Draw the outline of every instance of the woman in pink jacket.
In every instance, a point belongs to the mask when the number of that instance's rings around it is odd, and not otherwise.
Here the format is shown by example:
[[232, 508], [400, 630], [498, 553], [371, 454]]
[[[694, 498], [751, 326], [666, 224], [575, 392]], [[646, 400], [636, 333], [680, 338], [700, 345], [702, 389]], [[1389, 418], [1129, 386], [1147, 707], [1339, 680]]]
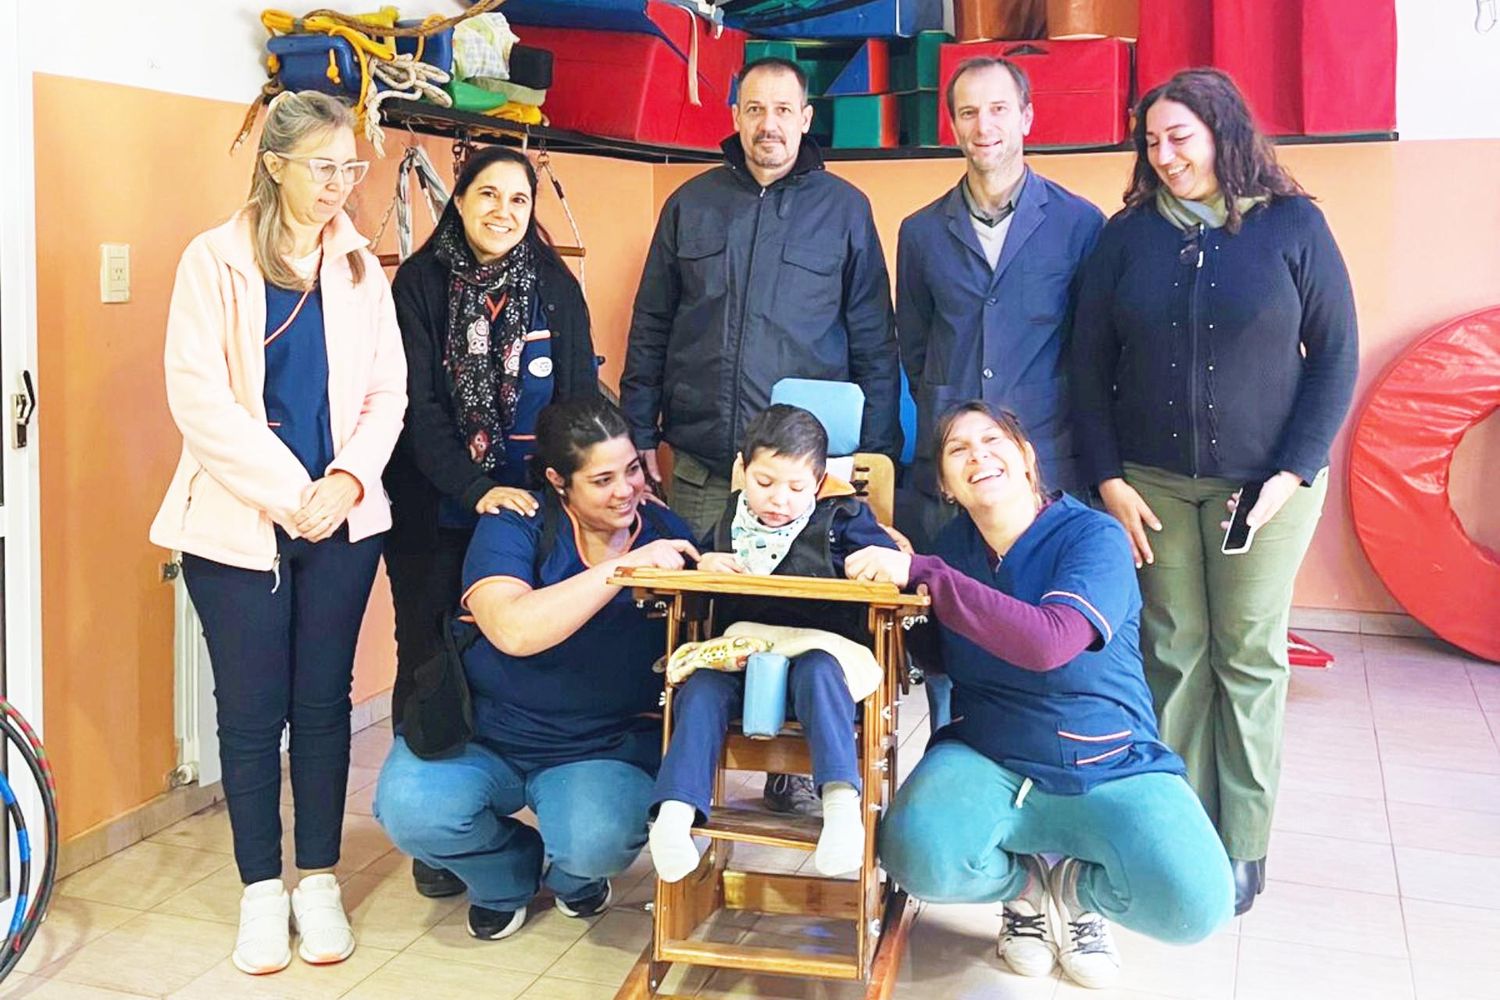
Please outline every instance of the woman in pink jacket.
[[[178, 467], [150, 533], [154, 543], [181, 551], [185, 582], [203, 623], [213, 667], [223, 776], [239, 873], [245, 885], [234, 964], [251, 975], [278, 971], [291, 961], [289, 917], [295, 917], [304, 962], [342, 962], [355, 948], [333, 869], [339, 858], [350, 743], [350, 693], [356, 640], [391, 516], [380, 478], [400, 431], [406, 404], [404, 355], [388, 282], [343, 208], [369, 164], [356, 159], [352, 113], [334, 98], [307, 91], [279, 95], [269, 107], [247, 203], [229, 221], [193, 239], [181, 257], [168, 317], [165, 358], [168, 403], [184, 442]], [[289, 724], [298, 886], [289, 896], [282, 881], [279, 740]]]

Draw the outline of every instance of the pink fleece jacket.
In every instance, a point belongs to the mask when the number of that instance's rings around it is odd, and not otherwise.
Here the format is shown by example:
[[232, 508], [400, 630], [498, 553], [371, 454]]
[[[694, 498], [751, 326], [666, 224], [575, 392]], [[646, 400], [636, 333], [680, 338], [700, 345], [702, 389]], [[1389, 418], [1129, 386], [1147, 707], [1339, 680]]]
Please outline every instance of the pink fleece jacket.
[[[190, 242], [179, 263], [167, 320], [165, 366], [168, 405], [184, 440], [180, 460], [149, 534], [153, 543], [245, 569], [271, 570], [276, 556], [275, 525], [298, 538], [292, 519], [312, 482], [305, 468], [268, 426], [264, 404], [265, 287], [255, 262], [249, 218], [242, 212]], [[364, 492], [346, 520], [352, 541], [388, 530], [392, 519], [380, 478], [401, 430], [406, 404], [405, 358], [388, 280], [350, 219], [341, 212], [323, 230], [320, 278], [329, 370], [329, 411], [335, 458], [326, 471], [342, 470], [357, 478]], [[365, 256], [365, 278], [355, 286], [346, 257], [353, 249]]]

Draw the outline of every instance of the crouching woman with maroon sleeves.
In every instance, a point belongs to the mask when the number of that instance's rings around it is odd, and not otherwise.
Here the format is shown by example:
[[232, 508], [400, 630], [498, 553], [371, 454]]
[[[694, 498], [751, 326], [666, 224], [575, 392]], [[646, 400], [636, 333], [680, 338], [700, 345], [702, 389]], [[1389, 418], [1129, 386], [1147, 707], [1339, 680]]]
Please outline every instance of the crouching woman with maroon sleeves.
[[[1062, 494], [1047, 495], [1040, 482], [1033, 448], [1013, 415], [974, 401], [949, 410], [937, 424], [941, 491], [961, 508], [927, 556], [870, 547], [847, 557], [847, 576], [930, 588], [936, 624], [932, 652], [953, 680], [953, 722], [939, 730], [881, 824], [880, 857], [895, 880], [918, 898], [937, 903], [1004, 902], [1000, 955], [1022, 975], [1048, 975], [1057, 962], [1080, 986], [1103, 987], [1117, 980], [1120, 964], [1106, 921], [1170, 942], [1189, 943], [1205, 938], [1229, 921], [1234, 897], [1228, 859], [1203, 809], [1185, 780], [1183, 763], [1159, 738], [1138, 644], [1140, 601], [1129, 543], [1117, 521]], [[1062, 856], [1050, 869], [1043, 854]]]

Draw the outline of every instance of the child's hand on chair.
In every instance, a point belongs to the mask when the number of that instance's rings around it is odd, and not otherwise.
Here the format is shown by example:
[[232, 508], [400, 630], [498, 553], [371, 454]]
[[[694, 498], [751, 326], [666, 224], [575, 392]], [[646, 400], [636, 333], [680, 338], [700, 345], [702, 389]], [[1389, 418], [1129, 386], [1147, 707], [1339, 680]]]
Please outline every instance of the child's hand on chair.
[[718, 552], [703, 553], [697, 564], [697, 569], [707, 572], [720, 573], [734, 573], [741, 574], [745, 572], [744, 568], [732, 553]]

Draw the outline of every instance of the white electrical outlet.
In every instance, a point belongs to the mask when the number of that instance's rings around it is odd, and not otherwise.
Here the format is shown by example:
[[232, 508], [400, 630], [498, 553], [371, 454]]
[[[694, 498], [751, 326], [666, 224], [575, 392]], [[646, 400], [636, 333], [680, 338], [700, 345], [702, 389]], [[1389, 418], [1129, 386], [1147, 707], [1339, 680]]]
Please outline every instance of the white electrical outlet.
[[130, 248], [128, 244], [107, 244], [100, 244], [100, 285], [101, 303], [121, 303], [130, 301]]

